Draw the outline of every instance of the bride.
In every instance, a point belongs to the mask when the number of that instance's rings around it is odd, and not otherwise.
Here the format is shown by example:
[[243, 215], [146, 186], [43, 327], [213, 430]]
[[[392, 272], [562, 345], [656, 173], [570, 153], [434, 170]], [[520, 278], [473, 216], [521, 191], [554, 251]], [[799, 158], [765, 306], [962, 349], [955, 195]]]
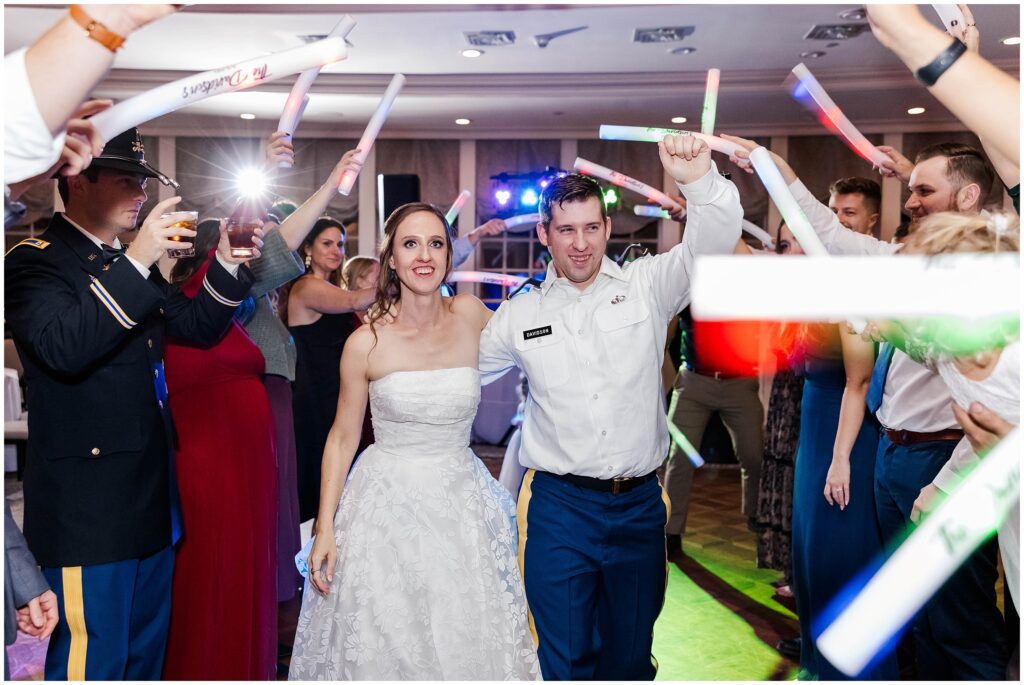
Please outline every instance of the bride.
[[[317, 530], [309, 561], [311, 587], [304, 593], [289, 674], [291, 680], [464, 680], [539, 679], [539, 668], [529, 624], [523, 583], [517, 563], [518, 546], [514, 507], [508, 492], [493, 479], [468, 447], [470, 431], [480, 398], [478, 362], [479, 335], [492, 313], [474, 296], [441, 297], [439, 287], [451, 268], [452, 248], [445, 216], [431, 205], [417, 203], [400, 206], [385, 223], [376, 312], [396, 310], [395, 320], [384, 327], [373, 316], [347, 340], [341, 362], [341, 389], [337, 414], [325, 447]], [[359, 440], [369, 398], [376, 442], [365, 450], [346, 480]]]

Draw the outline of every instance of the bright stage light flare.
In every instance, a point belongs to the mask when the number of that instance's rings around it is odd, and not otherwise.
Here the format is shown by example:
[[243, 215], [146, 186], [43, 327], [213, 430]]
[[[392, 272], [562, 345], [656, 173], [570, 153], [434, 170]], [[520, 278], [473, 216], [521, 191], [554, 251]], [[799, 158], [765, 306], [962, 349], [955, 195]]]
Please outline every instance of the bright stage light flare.
[[236, 186], [242, 194], [250, 197], [259, 195], [265, 193], [268, 187], [268, 181], [266, 176], [260, 169], [251, 167], [243, 169], [239, 172], [236, 178]]
[[1009, 512], [1020, 499], [1020, 429], [1015, 429], [989, 452], [946, 500], [918, 526], [862, 588], [855, 585], [842, 590], [825, 614], [838, 614], [816, 638], [817, 648], [836, 667], [851, 678], [861, 674], [875, 657], [960, 566], [975, 549], [997, 531]]

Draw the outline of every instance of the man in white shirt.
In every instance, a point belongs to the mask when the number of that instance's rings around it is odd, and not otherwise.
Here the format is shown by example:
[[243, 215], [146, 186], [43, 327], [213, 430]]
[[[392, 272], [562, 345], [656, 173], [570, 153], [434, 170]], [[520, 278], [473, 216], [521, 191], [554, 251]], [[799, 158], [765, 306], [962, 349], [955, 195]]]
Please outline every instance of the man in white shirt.
[[666, 566], [664, 529], [669, 509], [654, 473], [666, 456], [669, 441], [660, 373], [669, 320], [688, 303], [694, 258], [697, 253], [731, 253], [740, 235], [742, 212], [736, 187], [714, 169], [706, 144], [692, 136], [669, 136], [658, 146], [662, 162], [688, 201], [688, 223], [683, 242], [664, 254], [640, 259], [621, 268], [604, 255], [611, 227], [597, 182], [574, 173], [553, 182], [542, 192], [538, 237], [553, 256], [543, 285], [502, 304], [481, 337], [480, 366], [486, 384], [518, 366], [530, 383], [519, 459], [528, 469], [519, 496], [520, 557], [544, 679], [653, 679], [657, 670], [651, 652], [653, 626], [664, 600]]
[[[891, 544], [910, 524], [911, 511], [921, 489], [929, 485], [949, 459], [962, 434], [953, 414], [951, 394], [941, 376], [886, 343], [882, 345], [867, 399], [868, 408], [882, 425], [875, 467], [875, 502], [884, 541]], [[929, 680], [1002, 679], [1007, 658], [1001, 617], [996, 604], [994, 586], [997, 576], [994, 539], [974, 554], [921, 611], [914, 624], [918, 677]], [[980, 152], [960, 143], [941, 143], [922, 149], [909, 176], [910, 196], [904, 207], [912, 217], [911, 232], [923, 217], [942, 211], [978, 213], [995, 176]], [[837, 217], [810, 193], [782, 157], [772, 155], [802, 210], [831, 255], [892, 255], [903, 245], [886, 243], [844, 228]]]

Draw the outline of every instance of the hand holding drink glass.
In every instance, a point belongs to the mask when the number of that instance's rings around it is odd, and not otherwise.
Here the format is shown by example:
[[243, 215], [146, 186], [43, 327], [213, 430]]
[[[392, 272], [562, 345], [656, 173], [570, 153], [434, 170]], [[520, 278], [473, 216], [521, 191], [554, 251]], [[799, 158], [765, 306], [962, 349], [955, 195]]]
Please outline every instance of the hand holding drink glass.
[[258, 257], [258, 247], [262, 244], [256, 242], [256, 230], [262, 228], [267, 209], [266, 202], [261, 196], [243, 196], [237, 202], [227, 220], [227, 233], [231, 257], [246, 259]]
[[[170, 228], [175, 228], [186, 229], [195, 232], [198, 222], [198, 211], [178, 211], [162, 214], [160, 219], [171, 219], [176, 221], [170, 224]], [[167, 256], [175, 259], [183, 257], [189, 257], [194, 256], [195, 252], [194, 246], [190, 244], [186, 247], [167, 249]], [[182, 242], [182, 236], [178, 234], [169, 236], [169, 239], [176, 242]]]

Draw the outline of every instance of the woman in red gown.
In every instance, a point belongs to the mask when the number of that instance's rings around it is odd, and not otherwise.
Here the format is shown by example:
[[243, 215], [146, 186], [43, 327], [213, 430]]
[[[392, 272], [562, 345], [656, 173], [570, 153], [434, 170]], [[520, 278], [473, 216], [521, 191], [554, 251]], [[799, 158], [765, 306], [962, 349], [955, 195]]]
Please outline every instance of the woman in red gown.
[[[164, 671], [165, 680], [273, 680], [276, 676], [277, 623], [276, 588], [276, 537], [277, 477], [274, 449], [274, 427], [267, 394], [260, 378], [265, 366], [263, 355], [235, 320], [219, 343], [204, 349], [169, 339], [166, 351], [166, 370], [170, 404], [177, 432], [176, 469], [184, 520], [184, 534], [177, 548], [173, 582], [170, 627]], [[202, 286], [218, 235], [217, 222], [203, 221], [195, 241], [197, 257], [180, 259], [171, 276], [186, 295], [194, 296]]]

